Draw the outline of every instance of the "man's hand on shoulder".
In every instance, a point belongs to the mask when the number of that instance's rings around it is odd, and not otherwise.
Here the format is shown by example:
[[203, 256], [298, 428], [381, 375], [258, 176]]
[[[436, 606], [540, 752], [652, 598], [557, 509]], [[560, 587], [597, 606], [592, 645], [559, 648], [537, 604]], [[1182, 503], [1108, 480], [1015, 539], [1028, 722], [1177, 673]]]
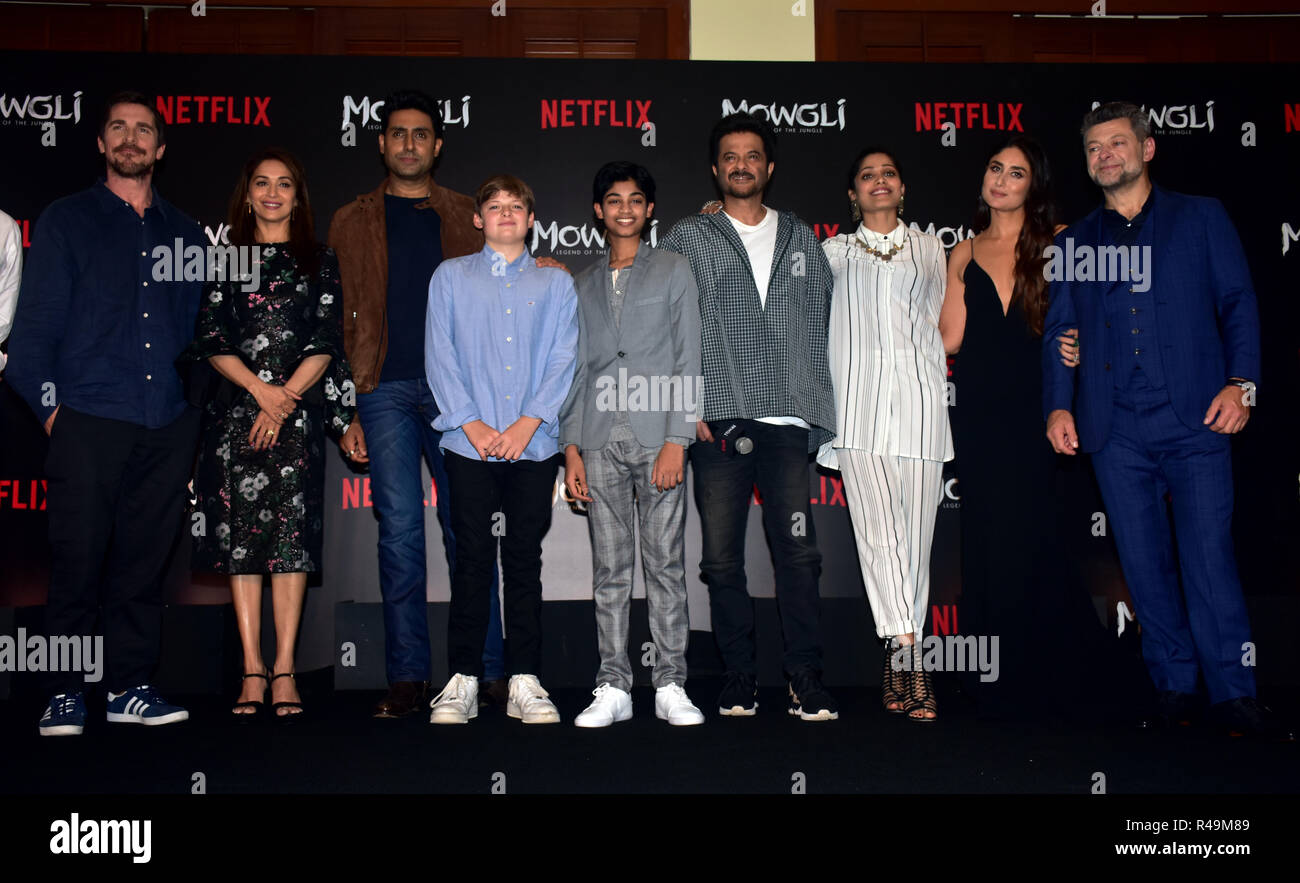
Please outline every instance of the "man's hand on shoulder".
[[560, 269], [572, 276], [572, 271], [563, 263], [551, 256], [536, 257], [536, 263], [538, 267]]

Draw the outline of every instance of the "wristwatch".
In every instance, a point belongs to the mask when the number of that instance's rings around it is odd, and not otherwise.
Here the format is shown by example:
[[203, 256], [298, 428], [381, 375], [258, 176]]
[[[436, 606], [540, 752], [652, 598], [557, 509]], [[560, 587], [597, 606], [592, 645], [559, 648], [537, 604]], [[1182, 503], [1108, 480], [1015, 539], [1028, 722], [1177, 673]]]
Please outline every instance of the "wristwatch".
[[1241, 378], [1228, 378], [1228, 385], [1236, 386], [1240, 388], [1245, 392], [1247, 396], [1252, 396], [1256, 391], [1256, 384], [1252, 381]]

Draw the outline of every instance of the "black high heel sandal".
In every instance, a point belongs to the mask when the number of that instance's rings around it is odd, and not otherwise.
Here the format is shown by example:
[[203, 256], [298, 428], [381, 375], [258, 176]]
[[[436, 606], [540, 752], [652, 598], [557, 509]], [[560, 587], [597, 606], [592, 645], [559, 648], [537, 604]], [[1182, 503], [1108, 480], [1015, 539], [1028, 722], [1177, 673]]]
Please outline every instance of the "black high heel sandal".
[[895, 668], [893, 661], [898, 649], [893, 639], [886, 639], [885, 644], [884, 665], [881, 681], [881, 699], [884, 710], [892, 714], [903, 714], [905, 699], [909, 691], [909, 670], [902, 667]]
[[[279, 722], [288, 723], [302, 717], [305, 708], [301, 702], [293, 701], [274, 702], [271, 707], [273, 717]], [[293, 679], [295, 673], [287, 672], [274, 675], [271, 681], [286, 677]], [[291, 711], [281, 714], [279, 709], [297, 709], [297, 711]]]
[[[262, 678], [266, 683], [262, 700], [253, 700], [237, 702], [232, 706], [231, 714], [238, 719], [251, 720], [260, 717], [265, 709], [265, 697], [270, 688], [270, 682], [269, 673], [262, 673], [246, 673], [242, 675], [241, 682], [249, 678]], [[246, 713], [237, 710], [243, 708], [249, 708], [253, 710]]]
[[[904, 702], [904, 710], [910, 720], [920, 723], [934, 723], [937, 719], [937, 697], [934, 690], [930, 672], [923, 668], [919, 641], [913, 645], [911, 678]], [[932, 713], [934, 717], [927, 717], [926, 713]]]

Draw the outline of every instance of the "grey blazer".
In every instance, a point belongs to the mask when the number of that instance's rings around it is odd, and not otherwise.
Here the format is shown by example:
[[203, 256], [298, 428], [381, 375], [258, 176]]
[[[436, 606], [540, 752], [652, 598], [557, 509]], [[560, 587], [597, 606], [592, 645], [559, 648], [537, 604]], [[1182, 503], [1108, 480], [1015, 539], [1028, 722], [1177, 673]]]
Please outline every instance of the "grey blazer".
[[619, 328], [615, 328], [607, 290], [608, 255], [578, 274], [574, 281], [578, 296], [579, 344], [575, 378], [561, 412], [560, 449], [572, 443], [583, 450], [597, 450], [607, 444], [616, 410], [625, 409], [638, 442], [646, 447], [660, 448], [668, 438], [687, 445], [695, 438], [695, 421], [703, 411], [701, 369], [701, 334], [698, 293], [689, 262], [677, 253], [652, 248], [642, 242], [631, 267], [620, 272], [629, 274]]

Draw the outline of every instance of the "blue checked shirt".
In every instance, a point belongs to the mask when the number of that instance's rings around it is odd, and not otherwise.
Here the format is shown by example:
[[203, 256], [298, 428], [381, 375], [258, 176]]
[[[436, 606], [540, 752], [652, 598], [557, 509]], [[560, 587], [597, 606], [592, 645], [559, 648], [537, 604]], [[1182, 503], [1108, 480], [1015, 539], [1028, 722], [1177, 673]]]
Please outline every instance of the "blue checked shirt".
[[523, 415], [542, 420], [520, 459], [542, 461], [558, 453], [559, 413], [570, 387], [575, 370], [578, 333], [576, 292], [571, 277], [561, 269], [539, 268], [527, 250], [511, 264], [488, 245], [480, 253], [441, 262], [430, 281], [425, 340], [425, 363], [428, 382], [440, 412], [432, 426], [443, 433], [441, 448], [468, 458], [479, 458], [461, 427], [477, 419], [502, 432]]

